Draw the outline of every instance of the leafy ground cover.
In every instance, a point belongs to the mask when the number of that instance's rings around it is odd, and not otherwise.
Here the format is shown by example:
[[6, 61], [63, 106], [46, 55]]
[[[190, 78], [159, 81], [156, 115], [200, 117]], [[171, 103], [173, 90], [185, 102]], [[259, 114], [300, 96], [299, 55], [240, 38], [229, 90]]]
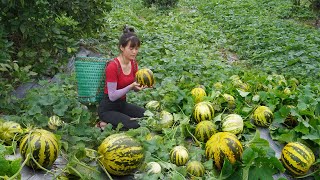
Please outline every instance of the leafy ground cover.
[[[252, 122], [252, 111], [259, 105], [266, 105], [274, 112], [274, 120], [269, 129], [271, 137], [279, 144], [283, 145], [292, 141], [302, 142], [312, 149], [316, 156], [316, 160], [309, 173], [309, 177], [319, 179], [320, 114], [319, 81], [319, 31], [287, 17], [290, 12], [289, 1], [255, 1], [251, 0], [241, 1], [180, 1], [176, 8], [160, 12], [156, 7], [145, 8], [140, 1], [135, 0], [130, 2], [114, 1], [112, 10], [105, 21], [109, 28], [104, 32], [109, 38], [108, 50], [113, 54], [119, 53], [116, 46], [123, 24], [129, 24], [135, 28], [142, 41], [142, 47], [138, 58], [140, 67], [150, 68], [154, 72], [156, 80], [155, 89], [129, 94], [128, 100], [142, 106], [153, 99], [159, 101], [162, 109], [172, 113], [174, 117], [174, 126], [155, 132], [153, 125], [158, 119], [158, 111], [147, 111], [146, 118], [140, 119], [141, 127], [127, 132], [141, 142], [146, 150], [144, 164], [134, 176], [138, 179], [182, 179], [189, 178], [185, 166], [177, 166], [169, 162], [169, 152], [175, 145], [183, 145], [188, 148], [190, 160], [197, 160], [203, 162], [206, 172], [203, 179], [271, 179], [274, 174], [286, 171], [268, 142], [260, 137], [260, 133]], [[25, 127], [38, 127], [47, 129], [48, 118], [53, 115], [59, 115], [65, 123], [58, 129], [53, 131], [61, 140], [61, 154], [68, 163], [56, 176], [66, 176], [87, 179], [98, 178], [103, 171], [97, 167], [89, 167], [89, 163], [97, 160], [86, 155], [86, 148], [96, 149], [106, 136], [119, 132], [121, 125], [113, 131], [108, 125], [103, 133], [93, 127], [97, 118], [95, 105], [83, 105], [77, 101], [75, 75], [60, 75], [58, 83], [51, 84], [43, 80], [40, 84], [45, 88], [31, 90], [25, 99], [16, 100], [11, 114], [3, 115], [4, 119], [18, 122]], [[220, 132], [221, 130], [220, 120], [229, 113], [237, 113], [244, 118], [244, 132], [238, 136], [244, 147], [242, 161], [235, 164], [225, 161], [221, 171], [215, 169], [212, 159], [205, 159], [204, 150], [205, 144], [198, 141], [193, 135], [196, 123], [190, 118], [195, 103], [190, 94], [191, 89], [199, 85], [204, 86], [207, 94], [206, 100], [213, 104], [216, 112], [213, 121]], [[18, 170], [19, 160], [8, 162], [1, 156], [0, 162], [9, 167], [2, 176], [13, 176]], [[161, 174], [148, 173], [143, 167], [150, 161], [158, 161], [162, 168]], [[223, 93], [231, 94], [235, 99], [235, 108], [224, 107]], [[11, 154], [15, 148], [14, 142], [11, 146], [1, 146], [1, 154]], [[290, 113], [298, 122], [293, 126], [286, 125], [285, 120]], [[242, 83], [232, 81], [237, 76]]]

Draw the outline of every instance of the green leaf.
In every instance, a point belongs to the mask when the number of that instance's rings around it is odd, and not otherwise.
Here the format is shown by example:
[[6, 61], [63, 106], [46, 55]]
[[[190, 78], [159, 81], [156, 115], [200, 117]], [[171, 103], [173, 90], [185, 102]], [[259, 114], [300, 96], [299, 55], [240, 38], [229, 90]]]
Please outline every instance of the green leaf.
[[211, 159], [210, 159], [205, 162], [203, 164], [206, 170], [212, 170], [214, 166], [213, 160]]
[[283, 142], [291, 142], [296, 141], [297, 135], [295, 131], [289, 131], [289, 132], [285, 134], [281, 134], [273, 139]]
[[28, 109], [28, 113], [27, 111], [28, 115], [42, 114], [41, 113], [42, 111], [40, 107], [41, 106], [35, 105], [29, 110]]
[[184, 176], [179, 173], [176, 171], [172, 171], [171, 175], [171, 179], [178, 180], [185, 180]]
[[249, 147], [257, 149], [261, 149], [265, 151], [267, 151], [269, 148], [270, 150], [269, 143], [267, 140], [260, 138], [260, 132], [257, 128], [255, 135], [251, 141], [250, 139], [249, 146]]
[[3, 176], [7, 175], [7, 174], [10, 169], [10, 165], [9, 161], [8, 161], [3, 157], [5, 156], [0, 155], [0, 175]]
[[239, 92], [239, 93], [241, 97], [245, 97], [249, 95], [250, 93], [251, 92], [246, 92], [239, 89], [236, 90]]
[[11, 160], [10, 168], [8, 172], [10, 176], [12, 176], [18, 172], [21, 166], [21, 162], [22, 160], [23, 159], [19, 158], [17, 159], [16, 159], [12, 161]]
[[51, 105], [54, 103], [55, 103], [55, 98], [54, 98], [50, 95], [45, 95], [47, 96], [42, 96], [40, 97], [38, 102], [42, 105], [46, 106]]
[[300, 123], [293, 129], [297, 132], [300, 132], [304, 134], [308, 134], [309, 132], [309, 128], [304, 125], [304, 123]]
[[294, 65], [295, 64], [299, 62], [301, 60], [297, 59], [292, 59], [294, 60], [291, 60], [287, 62], [288, 66]]
[[62, 102], [60, 102], [60, 103], [53, 106], [53, 111], [56, 115], [60, 116], [64, 116], [64, 115], [68, 108], [68, 104], [66, 104]]
[[258, 102], [260, 100], [260, 96], [258, 95], [254, 95], [252, 99], [253, 101]]
[[242, 156], [242, 160], [245, 166], [246, 166], [250, 165], [251, 167], [251, 163], [252, 163], [254, 159], [258, 157], [258, 153], [255, 152], [249, 147], [245, 149]]
[[304, 139], [308, 139], [313, 141], [319, 145], [320, 145], [320, 125], [318, 126], [316, 127], [318, 128], [312, 129], [310, 133], [305, 135], [300, 138]]
[[226, 179], [232, 174], [233, 174], [235, 169], [233, 168], [231, 163], [230, 162], [226, 157], [224, 160], [223, 166], [220, 173], [220, 179]]
[[251, 107], [243, 107], [242, 112], [249, 113], [251, 112], [253, 108]]
[[274, 170], [265, 166], [262, 166], [258, 164], [257, 165], [252, 167], [249, 171], [249, 180], [256, 180], [260, 179], [267, 180], [273, 180], [273, 177], [272, 176], [274, 171], [272, 171]]
[[21, 158], [18, 158], [14, 160], [6, 160], [4, 156], [2, 155], [0, 155], [0, 176], [6, 176], [10, 177], [17, 173], [20, 168], [21, 164]]

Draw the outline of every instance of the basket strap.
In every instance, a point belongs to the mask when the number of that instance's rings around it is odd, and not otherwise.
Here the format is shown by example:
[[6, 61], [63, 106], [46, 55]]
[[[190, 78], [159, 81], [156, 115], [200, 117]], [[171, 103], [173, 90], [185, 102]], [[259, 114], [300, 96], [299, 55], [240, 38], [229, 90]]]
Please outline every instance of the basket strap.
[[[117, 73], [119, 76], [120, 72], [120, 69], [121, 67], [118, 61], [116, 60], [112, 60], [116, 63], [117, 67]], [[134, 67], [134, 72], [137, 72], [137, 63], [134, 59], [133, 61]], [[111, 61], [107, 60], [105, 67], [102, 73], [104, 73], [109, 63], [113, 61]], [[102, 88], [100, 87], [102, 86], [98, 86], [97, 93], [96, 91], [96, 96], [100, 93]], [[101, 76], [101, 79], [99, 85], [103, 83], [103, 76]]]
[[133, 60], [134, 68], [134, 72], [137, 72], [138, 69], [136, 60]]
[[117, 75], [121, 74], [120, 73], [120, 69], [121, 67], [118, 61], [116, 60], [112, 60], [116, 63], [117, 67]]

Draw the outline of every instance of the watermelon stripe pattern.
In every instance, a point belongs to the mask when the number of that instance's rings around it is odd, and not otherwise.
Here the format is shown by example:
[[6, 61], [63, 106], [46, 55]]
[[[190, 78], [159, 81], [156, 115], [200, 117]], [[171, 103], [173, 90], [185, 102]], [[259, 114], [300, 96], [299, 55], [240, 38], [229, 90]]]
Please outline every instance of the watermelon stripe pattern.
[[198, 140], [202, 142], [207, 142], [208, 138], [209, 140], [211, 136], [217, 132], [216, 128], [213, 122], [209, 121], [201, 121], [196, 125], [195, 132], [195, 136], [197, 139]]
[[201, 102], [206, 95], [206, 93], [204, 89], [199, 87], [193, 89], [192, 88], [191, 93], [195, 101], [195, 103], [197, 103]]
[[297, 142], [291, 142], [293, 143], [289, 143], [283, 148], [281, 156], [281, 160], [284, 165], [286, 169], [294, 175], [296, 175], [300, 176], [306, 174], [309, 169], [314, 162], [315, 162], [315, 158], [314, 154], [311, 149], [304, 145], [304, 144]]
[[[58, 141], [57, 140], [53, 133], [50, 132], [42, 129], [37, 129], [28, 134], [21, 140], [20, 147], [20, 152], [23, 158], [24, 158], [30, 153], [31, 153], [33, 157], [37, 162], [37, 163], [46, 168], [50, 167], [58, 157], [59, 149]], [[39, 168], [33, 160], [29, 160], [26, 164], [34, 169], [38, 169]]]
[[202, 166], [201, 162], [197, 161], [192, 161], [188, 163], [187, 166], [187, 171], [191, 177], [194, 176], [198, 177], [202, 177], [205, 173], [205, 169], [203, 165]]
[[273, 121], [274, 115], [273, 117], [273, 113], [268, 107], [264, 106], [259, 106], [254, 112], [253, 116], [254, 118], [254, 123], [258, 126], [264, 127], [268, 127]]
[[98, 152], [100, 156], [99, 159], [108, 172], [114, 175], [122, 176], [123, 175], [127, 175], [131, 173], [138, 168], [139, 168], [144, 158], [144, 152], [143, 148], [140, 143], [133, 138], [123, 133], [114, 134], [107, 137], [101, 144], [98, 148]]
[[145, 85], [149, 87], [152, 87], [153, 86], [155, 82], [153, 73], [150, 69], [146, 69], [146, 68], [144, 69], [140, 69], [136, 74], [136, 81], [141, 85]]
[[17, 123], [13, 121], [9, 121], [2, 123], [0, 126], [0, 139], [4, 141], [6, 144], [11, 145], [14, 138], [15, 138], [15, 141], [19, 140], [20, 136], [21, 135], [23, 131], [20, 125], [20, 124]]
[[237, 114], [229, 114], [223, 119], [221, 123], [222, 123], [221, 127], [222, 131], [227, 132], [233, 133], [234, 134], [238, 134], [242, 132], [244, 127], [243, 120], [241, 116]]
[[236, 160], [240, 160], [242, 156], [243, 150], [242, 144], [241, 143], [234, 134], [227, 132], [219, 132], [215, 134], [207, 141], [205, 151], [207, 159], [208, 158], [212, 158], [214, 161], [216, 166], [219, 170], [223, 167], [224, 158], [228, 158], [228, 159], [232, 164], [236, 162]]
[[186, 164], [189, 159], [189, 157], [187, 149], [183, 146], [176, 146], [171, 150], [170, 155], [170, 161], [178, 166], [181, 166]]
[[199, 123], [199, 122], [207, 120], [208, 121], [212, 120], [214, 116], [214, 109], [212, 105], [208, 102], [200, 102], [195, 105], [193, 112], [193, 117], [196, 122]]

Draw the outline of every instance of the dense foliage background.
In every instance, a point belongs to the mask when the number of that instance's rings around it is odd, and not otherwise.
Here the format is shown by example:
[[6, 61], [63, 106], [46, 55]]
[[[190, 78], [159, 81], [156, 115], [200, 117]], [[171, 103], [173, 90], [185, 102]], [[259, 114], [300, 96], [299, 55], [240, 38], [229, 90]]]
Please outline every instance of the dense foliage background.
[[[284, 170], [275, 157], [274, 152], [266, 141], [260, 138], [259, 133], [250, 121], [253, 110], [259, 105], [268, 105], [275, 114], [275, 121], [269, 129], [271, 137], [281, 145], [295, 140], [305, 143], [315, 151], [317, 162], [311, 171], [315, 172], [319, 170], [320, 123], [320, 57], [319, 0], [282, 1], [246, 0], [242, 1], [232, 0], [204, 0], [200, 1], [188, 0], [156, 1], [142, 0], [122, 1], [118, 0], [110, 1], [101, 0], [89, 1], [59, 1], [35, 0], [30, 1], [16, 0], [2, 0], [0, 4], [2, 8], [0, 19], [0, 119], [16, 121], [25, 127], [38, 127], [47, 129], [48, 118], [53, 115], [58, 115], [65, 122], [64, 126], [54, 132], [62, 139], [63, 157], [68, 163], [62, 172], [77, 177], [90, 179], [98, 177], [100, 172], [89, 168], [85, 148], [96, 148], [106, 136], [118, 132], [121, 126], [113, 131], [109, 125], [102, 134], [94, 125], [98, 119], [95, 104], [81, 104], [77, 99], [77, 85], [74, 73], [65, 71], [69, 59], [76, 54], [80, 43], [87, 42], [86, 47], [107, 57], [118, 54], [117, 42], [124, 24], [132, 26], [143, 42], [138, 56], [139, 66], [149, 68], [154, 72], [156, 80], [155, 89], [147, 89], [141, 93], [129, 93], [128, 101], [144, 106], [149, 100], [159, 100], [162, 108], [174, 114], [176, 123], [172, 128], [164, 129], [162, 134], [167, 143], [162, 145], [159, 141], [144, 142], [151, 130], [145, 126], [128, 132], [144, 143], [147, 150], [146, 161], [161, 161], [166, 170], [163, 174], [154, 176], [142, 172], [136, 177], [145, 178], [162, 178], [183, 179], [186, 175], [186, 170], [168, 163], [168, 151], [175, 145], [185, 143], [185, 139], [191, 137], [187, 130], [194, 131], [194, 124], [190, 118], [194, 103], [190, 93], [191, 89], [199, 85], [205, 87], [208, 95], [207, 100], [215, 104], [216, 113], [215, 122], [219, 123], [223, 114], [230, 111], [222, 108], [221, 94], [228, 93], [235, 97], [237, 107], [231, 111], [245, 118], [245, 132], [239, 137], [255, 156], [241, 165], [232, 166], [228, 163], [222, 172], [215, 171], [210, 160], [204, 162], [206, 170], [210, 171], [205, 178], [228, 179], [239, 177], [243, 171], [253, 178], [260, 178], [252, 175], [259, 174], [263, 177], [269, 177]], [[28, 91], [24, 98], [17, 98], [11, 93], [25, 82], [36, 82], [38, 87]], [[190, 155], [194, 160], [202, 159], [203, 145], [189, 145]], [[299, 120], [296, 127], [287, 128], [283, 126], [286, 117], [290, 112]], [[246, 86], [234, 84], [230, 78], [238, 75]], [[76, 173], [72, 167], [81, 162], [84, 168], [78, 168]], [[150, 119], [142, 119], [142, 125], [146, 125]], [[296, 106], [295, 110], [288, 109], [287, 105]], [[262, 168], [254, 168], [257, 162]], [[319, 174], [310, 175], [315, 178], [319, 178]], [[50, 79], [55, 75], [55, 80]]]

